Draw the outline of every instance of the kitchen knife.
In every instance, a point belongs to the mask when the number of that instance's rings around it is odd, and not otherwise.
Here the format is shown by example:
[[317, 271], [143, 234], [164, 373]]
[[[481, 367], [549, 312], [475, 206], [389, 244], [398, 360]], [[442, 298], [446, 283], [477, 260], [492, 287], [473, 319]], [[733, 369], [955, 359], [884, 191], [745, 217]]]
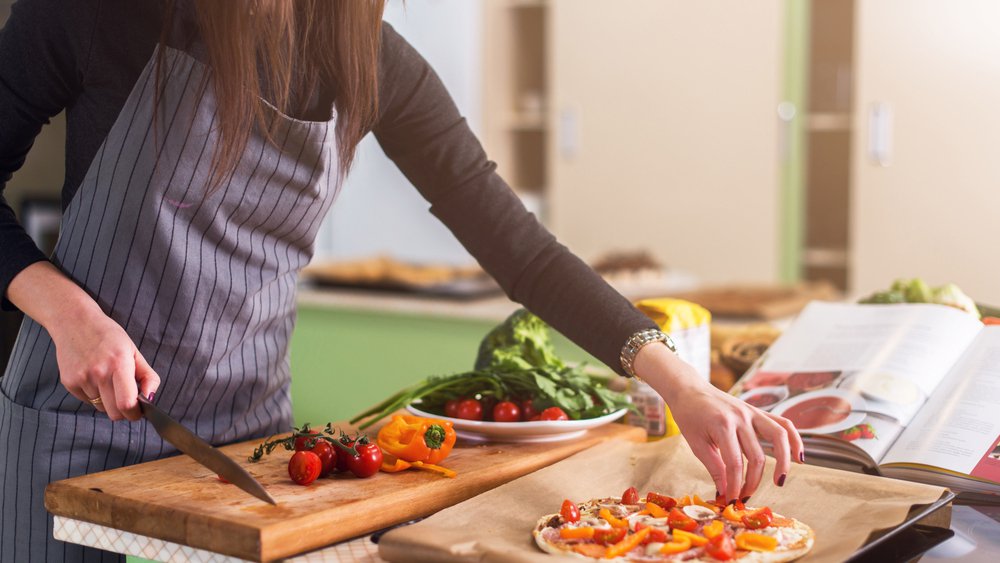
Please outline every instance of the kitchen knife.
[[162, 438], [193, 459], [246, 492], [273, 505], [277, 504], [258, 481], [238, 464], [227, 456], [200, 438], [142, 396], [138, 398], [141, 413], [153, 426]]

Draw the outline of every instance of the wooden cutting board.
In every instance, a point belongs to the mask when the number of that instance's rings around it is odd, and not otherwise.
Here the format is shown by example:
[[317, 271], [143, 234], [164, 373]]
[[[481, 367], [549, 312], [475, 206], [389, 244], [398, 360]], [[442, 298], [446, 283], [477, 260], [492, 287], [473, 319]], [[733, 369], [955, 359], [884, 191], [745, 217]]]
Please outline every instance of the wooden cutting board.
[[709, 310], [714, 317], [772, 320], [794, 315], [801, 311], [811, 300], [835, 300], [840, 298], [839, 293], [833, 285], [827, 282], [804, 282], [799, 284], [782, 286], [772, 285], [735, 285], [705, 288], [672, 296], [699, 304]]
[[296, 555], [433, 513], [608, 440], [645, 441], [645, 431], [639, 428], [616, 423], [590, 430], [580, 438], [563, 442], [526, 444], [459, 444], [443, 464], [459, 473], [453, 480], [428, 472], [411, 470], [395, 474], [380, 473], [366, 480], [340, 475], [304, 487], [294, 484], [287, 475], [287, 464], [292, 452], [277, 450], [258, 464], [245, 461], [260, 441], [238, 443], [220, 449], [245, 466], [279, 503], [271, 507], [231, 485], [220, 482], [214, 474], [185, 455], [54, 482], [47, 486], [45, 504], [50, 513], [250, 560], [267, 561]]

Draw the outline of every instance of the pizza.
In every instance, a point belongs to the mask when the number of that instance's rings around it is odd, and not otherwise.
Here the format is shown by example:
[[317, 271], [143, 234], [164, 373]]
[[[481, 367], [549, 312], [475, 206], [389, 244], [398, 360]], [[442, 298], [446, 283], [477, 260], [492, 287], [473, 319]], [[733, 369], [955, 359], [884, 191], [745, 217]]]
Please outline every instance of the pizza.
[[742, 562], [773, 563], [791, 561], [803, 556], [813, 547], [814, 533], [810, 527], [797, 520], [776, 514], [768, 507], [748, 507], [739, 502], [728, 504], [721, 498], [708, 502], [695, 495], [676, 498], [651, 492], [641, 499], [634, 487], [630, 487], [621, 498], [602, 498], [590, 500], [578, 505], [569, 500], [564, 501], [559, 513], [546, 515], [539, 520], [533, 531], [536, 543], [545, 552], [582, 559], [596, 559], [618, 561], [722, 561], [738, 559]]

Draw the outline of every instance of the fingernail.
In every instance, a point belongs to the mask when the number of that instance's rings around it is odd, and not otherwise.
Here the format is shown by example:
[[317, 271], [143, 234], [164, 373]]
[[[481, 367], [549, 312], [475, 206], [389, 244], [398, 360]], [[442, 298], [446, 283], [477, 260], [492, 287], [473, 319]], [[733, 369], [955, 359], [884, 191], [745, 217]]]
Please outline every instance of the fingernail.
[[150, 392], [148, 396], [148, 401], [152, 402], [154, 398], [155, 394], [155, 392]]
[[738, 499], [735, 499], [728, 501], [727, 505], [734, 505], [740, 500]]
[[805, 458], [804, 451], [801, 451], [799, 456], [799, 460], [801, 463], [805, 463]]
[[721, 496], [721, 491], [720, 493], [717, 489], [715, 497], [717, 498]]
[[779, 478], [778, 479], [777, 484], [780, 488], [781, 487], [783, 486], [786, 478], [786, 474], [781, 474]]
[[749, 501], [751, 497], [750, 496], [746, 496], [741, 499], [741, 502], [745, 504]]

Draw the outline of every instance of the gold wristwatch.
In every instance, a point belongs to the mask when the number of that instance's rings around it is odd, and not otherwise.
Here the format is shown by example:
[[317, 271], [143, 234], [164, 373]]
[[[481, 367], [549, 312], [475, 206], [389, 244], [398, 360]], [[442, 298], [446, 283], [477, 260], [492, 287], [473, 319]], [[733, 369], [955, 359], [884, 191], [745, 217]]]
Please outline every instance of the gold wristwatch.
[[656, 342], [663, 342], [672, 352], [677, 353], [676, 346], [671, 337], [659, 329], [647, 329], [635, 333], [627, 340], [620, 353], [620, 360], [622, 367], [626, 374], [630, 377], [638, 378], [633, 369], [633, 364], [636, 356], [640, 349], [649, 344]]

